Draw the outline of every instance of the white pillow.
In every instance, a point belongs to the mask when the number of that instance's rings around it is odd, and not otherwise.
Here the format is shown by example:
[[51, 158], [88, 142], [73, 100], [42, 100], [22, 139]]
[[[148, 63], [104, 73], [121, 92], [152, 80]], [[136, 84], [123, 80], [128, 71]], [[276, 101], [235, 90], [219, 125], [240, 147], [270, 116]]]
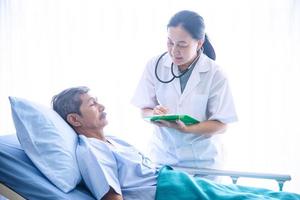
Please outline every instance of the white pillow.
[[12, 113], [13, 118], [18, 138], [21, 145], [27, 155], [39, 170], [55, 185], [64, 192], [68, 192], [75, 188], [80, 181], [81, 177], [77, 163], [75, 152], [78, 138], [75, 132], [53, 109], [34, 103], [24, 99], [13, 97], [9, 97], [11, 105]]

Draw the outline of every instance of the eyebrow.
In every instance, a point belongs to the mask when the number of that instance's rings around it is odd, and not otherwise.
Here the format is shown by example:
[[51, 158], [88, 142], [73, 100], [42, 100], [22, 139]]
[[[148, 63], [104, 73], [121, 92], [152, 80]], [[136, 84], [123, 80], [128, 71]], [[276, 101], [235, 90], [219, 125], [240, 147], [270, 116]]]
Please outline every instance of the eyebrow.
[[[187, 42], [185, 41], [179, 41], [176, 43], [183, 43], [187, 44]], [[168, 41], [169, 39], [172, 43], [173, 41], [169, 38], [168, 36]]]

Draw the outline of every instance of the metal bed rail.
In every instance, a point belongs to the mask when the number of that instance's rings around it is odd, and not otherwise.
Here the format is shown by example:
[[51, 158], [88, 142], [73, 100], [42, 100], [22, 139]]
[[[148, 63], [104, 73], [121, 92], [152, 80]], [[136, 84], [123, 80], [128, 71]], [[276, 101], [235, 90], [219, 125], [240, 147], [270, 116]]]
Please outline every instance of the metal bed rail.
[[0, 200], [4, 199], [15, 200], [25, 200], [25, 199], [15, 192], [8, 187], [3, 184], [0, 181]]
[[172, 167], [177, 170], [182, 170], [187, 172], [192, 175], [197, 176], [206, 176], [210, 175], [217, 176], [225, 176], [230, 177], [233, 183], [236, 184], [238, 180], [240, 177], [249, 178], [265, 179], [269, 179], [277, 181], [279, 189], [279, 191], [282, 191], [285, 182], [291, 180], [291, 176], [287, 174], [283, 174], [263, 173], [251, 172], [233, 171], [225, 170], [211, 169], [201, 168], [195, 169], [197, 168], [192, 168]]

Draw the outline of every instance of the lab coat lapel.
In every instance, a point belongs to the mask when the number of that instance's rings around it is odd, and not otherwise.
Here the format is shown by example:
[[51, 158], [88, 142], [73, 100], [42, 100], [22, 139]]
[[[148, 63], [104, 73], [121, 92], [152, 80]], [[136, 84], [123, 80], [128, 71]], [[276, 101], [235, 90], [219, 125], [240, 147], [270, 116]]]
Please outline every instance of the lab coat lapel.
[[194, 72], [195, 68], [190, 76], [185, 88], [181, 97], [181, 99], [185, 99], [194, 89], [199, 84], [201, 80], [200, 76], [200, 72], [199, 71], [195, 71]]
[[[181, 92], [180, 79], [179, 78], [175, 78], [171, 83], [175, 89], [179, 96], [181, 96]], [[176, 74], [176, 70], [174, 70], [175, 72]]]
[[197, 85], [201, 82], [201, 78], [200, 74], [208, 71], [208, 67], [206, 63], [205, 65], [205, 55], [202, 54], [199, 59], [193, 71], [190, 76], [185, 88], [181, 97], [182, 100], [186, 98], [196, 87], [197, 89]]

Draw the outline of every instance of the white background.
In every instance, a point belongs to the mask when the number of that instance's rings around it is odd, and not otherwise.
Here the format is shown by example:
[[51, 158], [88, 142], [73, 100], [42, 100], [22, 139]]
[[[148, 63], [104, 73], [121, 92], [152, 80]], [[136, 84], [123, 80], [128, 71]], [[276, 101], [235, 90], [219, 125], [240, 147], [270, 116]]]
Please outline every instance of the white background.
[[[109, 124], [105, 132], [120, 136], [146, 151], [147, 139], [151, 136], [152, 126], [140, 120], [139, 111], [129, 103], [146, 63], [151, 57], [159, 54], [166, 50], [166, 26], [170, 17], [175, 13], [184, 9], [194, 10], [204, 17], [209, 35], [217, 53], [217, 61], [226, 73], [229, 79], [240, 121], [230, 125], [225, 135], [225, 143], [227, 147], [227, 169], [275, 173], [289, 173], [293, 179], [284, 186], [286, 191], [300, 192], [300, 130], [299, 125], [300, 103], [300, 2], [296, 0], [230, 0], [226, 1], [208, 0], [170, 0], [160, 1], [130, 0], [124, 1], [120, 0], [98, 1], [87, 0], [81, 1], [47, 0], [0, 0], [0, 135], [15, 132], [7, 96], [19, 96], [48, 106], [53, 95], [68, 87], [83, 85], [89, 86], [107, 108]], [[254, 186], [265, 186], [272, 189], [278, 189], [274, 181], [258, 181]], [[252, 180], [241, 180], [241, 184], [251, 184]]]

